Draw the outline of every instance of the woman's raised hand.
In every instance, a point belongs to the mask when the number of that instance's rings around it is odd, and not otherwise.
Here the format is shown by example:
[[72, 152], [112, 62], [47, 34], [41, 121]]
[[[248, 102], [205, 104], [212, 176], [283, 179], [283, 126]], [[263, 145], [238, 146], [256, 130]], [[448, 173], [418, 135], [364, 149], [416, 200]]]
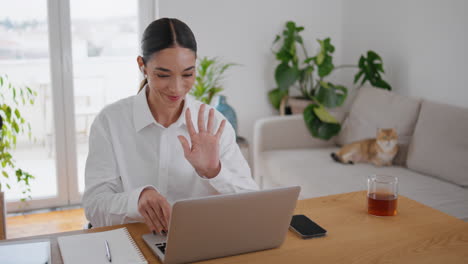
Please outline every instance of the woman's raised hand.
[[185, 114], [186, 122], [191, 142], [191, 143], [183, 136], [178, 136], [183, 148], [185, 157], [191, 164], [199, 175], [209, 178], [217, 176], [221, 168], [221, 165], [219, 157], [219, 142], [225, 126], [226, 120], [223, 120], [215, 133], [214, 130], [214, 109], [210, 109], [207, 124], [205, 127], [204, 114], [206, 105], [204, 104], [199, 108], [198, 119], [198, 133], [196, 132], [192, 122], [190, 110], [188, 107]]

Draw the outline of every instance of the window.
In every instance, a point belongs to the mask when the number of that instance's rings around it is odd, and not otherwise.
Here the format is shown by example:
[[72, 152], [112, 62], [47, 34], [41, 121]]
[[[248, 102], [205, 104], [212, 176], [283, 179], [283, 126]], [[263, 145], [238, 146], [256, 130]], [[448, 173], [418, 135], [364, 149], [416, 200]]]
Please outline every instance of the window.
[[73, 61], [74, 76], [73, 80], [74, 92], [76, 138], [76, 145], [78, 161], [78, 188], [81, 194], [84, 190], [84, 168], [87, 155], [89, 131], [91, 123], [99, 111], [106, 105], [128, 96], [133, 95], [137, 92], [139, 81], [139, 73], [136, 61], [136, 57], [139, 51], [138, 40], [137, 1], [103, 0], [99, 1], [89, 0], [71, 0], [71, 17]]
[[[16, 86], [27, 86], [36, 91], [37, 95], [34, 106], [19, 107], [25, 118], [30, 122], [32, 129], [32, 141], [27, 135], [19, 136], [17, 143], [17, 148], [11, 152], [19, 167], [33, 174], [36, 178], [31, 184], [31, 195], [33, 199], [56, 198], [58, 194], [55, 153], [53, 146], [54, 138], [53, 114], [50, 72], [49, 31], [46, 1], [26, 0], [10, 1], [0, 0], [2, 11], [0, 15], [0, 75], [8, 75], [10, 82]], [[12, 189], [5, 191], [7, 201], [13, 201], [25, 197], [21, 192], [23, 186], [18, 186], [14, 177], [10, 177], [8, 182]], [[9, 175], [15, 175], [11, 171]], [[25, 5], [31, 7], [26, 9]]]
[[12, 152], [19, 166], [37, 177], [31, 184], [31, 199], [25, 204], [18, 201], [23, 195], [14, 180], [10, 181], [11, 189], [6, 191], [7, 208], [9, 212], [17, 211], [23, 208], [31, 209], [80, 203], [84, 187], [84, 168], [87, 155], [89, 130], [92, 122], [99, 111], [106, 105], [136, 93], [138, 88], [140, 78], [136, 60], [139, 50], [139, 37], [144, 27], [155, 18], [156, 0], [141, 0], [137, 1], [119, 0], [103, 0], [99, 1], [83, 0], [20, 0], [14, 1], [0, 0], [1, 11], [0, 16], [0, 74], [8, 74], [10, 80], [16, 85], [27, 85], [38, 93], [35, 105], [21, 108], [27, 120], [31, 123], [33, 140], [31, 141], [25, 136], [18, 138], [17, 148]]

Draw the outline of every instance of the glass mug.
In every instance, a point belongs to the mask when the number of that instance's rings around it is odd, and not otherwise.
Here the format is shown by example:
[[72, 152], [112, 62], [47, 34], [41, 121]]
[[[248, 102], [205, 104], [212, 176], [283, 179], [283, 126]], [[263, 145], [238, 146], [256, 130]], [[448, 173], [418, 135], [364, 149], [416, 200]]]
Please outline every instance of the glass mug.
[[393, 216], [397, 214], [398, 185], [398, 178], [394, 176], [382, 175], [372, 175], [368, 177], [368, 191], [367, 195], [368, 205], [368, 213], [372, 215], [379, 216]]

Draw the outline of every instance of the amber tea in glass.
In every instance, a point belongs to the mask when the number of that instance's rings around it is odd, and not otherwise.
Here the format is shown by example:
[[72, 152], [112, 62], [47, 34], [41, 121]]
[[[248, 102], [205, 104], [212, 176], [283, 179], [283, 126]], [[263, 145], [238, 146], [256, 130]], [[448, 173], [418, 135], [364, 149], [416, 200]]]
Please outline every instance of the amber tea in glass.
[[373, 175], [368, 177], [368, 191], [367, 195], [368, 205], [368, 213], [372, 215], [381, 216], [393, 216], [397, 214], [398, 187], [398, 181], [397, 177], [385, 175]]

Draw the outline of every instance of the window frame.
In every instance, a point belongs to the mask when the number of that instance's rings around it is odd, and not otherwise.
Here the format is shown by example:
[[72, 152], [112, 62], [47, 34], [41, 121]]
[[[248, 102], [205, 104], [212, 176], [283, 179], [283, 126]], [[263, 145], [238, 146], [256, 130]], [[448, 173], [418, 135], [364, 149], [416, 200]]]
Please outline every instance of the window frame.
[[[73, 68], [71, 28], [70, 0], [47, 0], [47, 10], [50, 70], [51, 74], [50, 78], [51, 83], [55, 138], [57, 189], [57, 196], [38, 199], [29, 200], [25, 203], [20, 201], [15, 201], [7, 202], [6, 206], [9, 213], [21, 211], [65, 206], [72, 205], [77, 205], [81, 203], [82, 195], [79, 191], [78, 177], [76, 139], [75, 132], [75, 120]], [[137, 0], [138, 35], [141, 36], [144, 30], [149, 23], [158, 17], [158, 0]]]

